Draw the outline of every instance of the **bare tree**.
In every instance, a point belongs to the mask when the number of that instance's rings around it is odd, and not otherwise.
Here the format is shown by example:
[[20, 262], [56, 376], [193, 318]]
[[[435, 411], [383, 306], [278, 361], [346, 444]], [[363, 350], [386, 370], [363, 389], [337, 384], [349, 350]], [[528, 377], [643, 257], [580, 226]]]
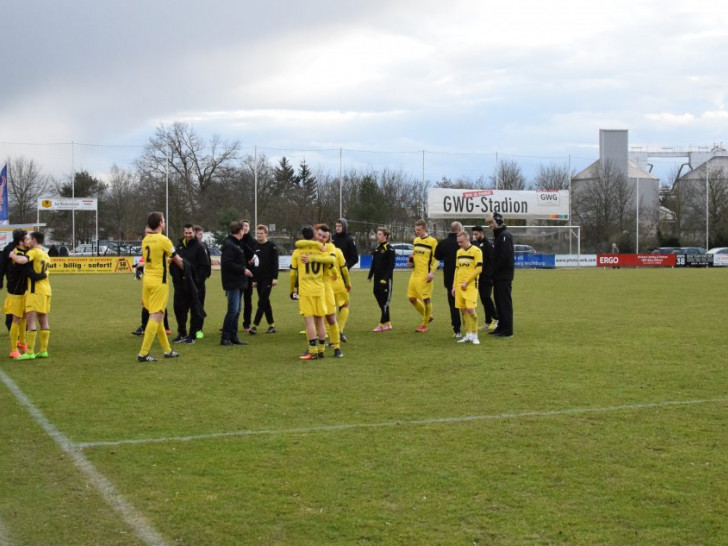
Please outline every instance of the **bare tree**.
[[135, 213], [139, 210], [137, 199], [137, 185], [131, 173], [114, 164], [111, 169], [111, 176], [107, 188], [103, 209], [102, 217], [110, 235], [114, 235], [119, 240], [137, 237], [143, 222], [142, 218]]
[[497, 166], [496, 175], [491, 176], [491, 182], [493, 187], [502, 190], [513, 190], [517, 191], [524, 190], [526, 186], [526, 179], [519, 165], [514, 161], [500, 161]]
[[567, 165], [561, 165], [551, 164], [545, 165], [541, 164], [538, 168], [534, 181], [535, 188], [539, 190], [565, 190], [569, 188], [570, 180], [573, 175]]
[[8, 181], [9, 215], [14, 222], [24, 223], [36, 220], [38, 198], [47, 195], [51, 187], [50, 178], [42, 173], [39, 167], [33, 159], [28, 159], [21, 157], [7, 160], [8, 170]]
[[222, 141], [219, 136], [214, 136], [207, 142], [197, 134], [193, 127], [183, 122], [175, 122], [169, 127], [160, 124], [151, 138], [137, 164], [141, 177], [154, 175], [164, 178], [169, 167], [171, 183], [178, 185], [185, 203], [184, 213], [188, 215], [194, 211], [200, 197], [211, 187], [220, 170], [235, 161], [240, 143]]

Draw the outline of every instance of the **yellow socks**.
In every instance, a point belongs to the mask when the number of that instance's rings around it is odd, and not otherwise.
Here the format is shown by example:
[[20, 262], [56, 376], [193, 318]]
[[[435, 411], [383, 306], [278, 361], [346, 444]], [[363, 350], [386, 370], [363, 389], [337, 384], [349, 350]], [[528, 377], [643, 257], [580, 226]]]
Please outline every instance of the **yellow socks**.
[[349, 306], [341, 308], [338, 313], [337, 318], [338, 327], [340, 332], [344, 332], [346, 325], [348, 321], [350, 311]]
[[35, 354], [35, 343], [37, 334], [37, 330], [31, 330], [26, 332], [26, 344], [28, 349], [27, 353], [31, 354]]
[[39, 352], [43, 352], [47, 351], [48, 347], [49, 340], [50, 334], [50, 329], [41, 330], [39, 335], [40, 339], [40, 345]]

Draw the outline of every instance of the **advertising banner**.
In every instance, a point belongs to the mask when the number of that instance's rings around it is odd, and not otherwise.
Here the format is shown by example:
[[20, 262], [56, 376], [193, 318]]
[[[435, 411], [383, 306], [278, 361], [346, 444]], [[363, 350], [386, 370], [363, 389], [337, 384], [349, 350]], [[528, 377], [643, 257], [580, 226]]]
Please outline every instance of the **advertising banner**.
[[676, 266], [676, 254], [597, 254], [597, 267], [672, 267]]
[[80, 211], [87, 210], [97, 211], [97, 198], [58, 198], [42, 197], [38, 199], [37, 209], [40, 211], [47, 210], [49, 211], [54, 210], [78, 210]]
[[61, 274], [84, 273], [131, 273], [133, 269], [134, 257], [71, 257], [65, 258], [55, 257], [51, 259], [50, 269], [51, 275]]
[[515, 268], [528, 268], [551, 269], [555, 268], [555, 255], [551, 254], [515, 254], [514, 264]]
[[583, 254], [579, 255], [575, 254], [557, 254], [555, 257], [555, 268], [586, 267], [596, 267], [597, 263], [597, 254]]
[[535, 191], [481, 190], [430, 188], [428, 192], [428, 216], [432, 218], [474, 218], [483, 219], [486, 212], [499, 212], [507, 218], [534, 220], [538, 219], [569, 220], [569, 192], [565, 190], [553, 191]]
[[713, 257], [713, 266], [718, 267], [728, 267], [728, 254], [714, 254]]

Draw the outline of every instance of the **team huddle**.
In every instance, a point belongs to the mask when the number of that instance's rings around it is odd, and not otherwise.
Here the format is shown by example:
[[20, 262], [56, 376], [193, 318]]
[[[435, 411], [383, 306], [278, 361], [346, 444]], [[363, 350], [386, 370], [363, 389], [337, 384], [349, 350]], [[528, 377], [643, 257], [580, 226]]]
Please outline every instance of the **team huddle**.
[[[17, 360], [30, 360], [49, 357], [48, 347], [50, 335], [49, 316], [52, 292], [48, 276], [51, 259], [43, 249], [44, 234], [36, 231], [29, 233], [22, 229], [14, 229], [13, 234], [13, 241], [4, 248], [0, 272], [0, 284], [5, 278], [8, 292], [3, 307], [9, 332], [9, 356]], [[36, 341], [40, 342], [36, 352]]]

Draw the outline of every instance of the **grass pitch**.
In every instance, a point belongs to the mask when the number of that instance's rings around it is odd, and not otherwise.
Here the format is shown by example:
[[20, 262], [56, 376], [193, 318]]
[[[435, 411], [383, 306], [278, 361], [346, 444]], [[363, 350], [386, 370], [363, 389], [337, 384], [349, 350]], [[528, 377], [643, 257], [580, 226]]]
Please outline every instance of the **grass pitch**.
[[[481, 335], [481, 346], [456, 344], [452, 338], [442, 278], [436, 277], [435, 320], [427, 334], [414, 334], [418, 316], [405, 299], [407, 272], [397, 272], [392, 307], [394, 331], [373, 334], [379, 313], [364, 272], [353, 272], [352, 311], [343, 358], [301, 363], [297, 356], [306, 346], [296, 304], [287, 299], [287, 274], [272, 296], [278, 334], [247, 336], [249, 347], [219, 347], [224, 301], [217, 273], [208, 283], [206, 337], [192, 346], [177, 346], [182, 358], [146, 365], [135, 362], [141, 339], [128, 333], [139, 325], [140, 284], [125, 276], [54, 276], [50, 360], [0, 363], [0, 544], [527, 544], [727, 544], [728, 491], [726, 318], [728, 269], [518, 271], [514, 283], [515, 337], [509, 341]], [[156, 342], [151, 354], [162, 357]]]

